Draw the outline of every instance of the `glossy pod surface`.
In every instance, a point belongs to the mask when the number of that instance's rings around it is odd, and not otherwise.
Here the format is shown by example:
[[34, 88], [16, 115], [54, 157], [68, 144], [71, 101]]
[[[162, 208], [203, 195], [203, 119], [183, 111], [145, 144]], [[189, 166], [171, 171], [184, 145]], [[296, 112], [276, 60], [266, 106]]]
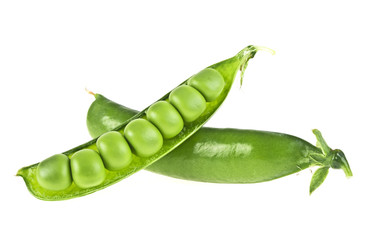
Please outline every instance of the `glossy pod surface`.
[[221, 183], [251, 183], [267, 181], [291, 174], [314, 165], [314, 162], [310, 159], [309, 154], [314, 153], [322, 153], [318, 148], [299, 138], [285, 134], [262, 131], [231, 129], [223, 129], [203, 128], [177, 149], [147, 168], [150, 171], [177, 178], [199, 181]]
[[[263, 131], [236, 129], [220, 129], [203, 127], [184, 143], [164, 157], [146, 168], [146, 170], [172, 177], [189, 180], [219, 183], [251, 183], [268, 181], [292, 174], [312, 166], [329, 166], [333, 168], [342, 168], [348, 177], [352, 174], [346, 161], [345, 167], [333, 166], [336, 158], [344, 159], [344, 156], [338, 156], [343, 153], [339, 150], [333, 159], [321, 149], [297, 137], [286, 134]], [[123, 121], [137, 112], [114, 102], [96, 93], [95, 98], [88, 111], [87, 118], [87, 126], [91, 136], [97, 136], [109, 130], [111, 126], [106, 125], [99, 117], [99, 106], [109, 103], [104, 110], [108, 112], [107, 117], [119, 121]], [[326, 145], [321, 137], [315, 132], [320, 145]]]
[[[71, 169], [73, 181], [69, 187], [56, 191], [48, 187], [37, 180], [37, 164], [22, 168], [18, 171], [17, 175], [22, 176], [30, 192], [36, 197], [43, 200], [61, 200], [73, 198], [88, 194], [104, 188], [148, 166], [173, 150], [201, 128], [201, 127], [215, 112], [225, 99], [233, 83], [235, 77], [239, 69], [244, 70], [249, 60], [254, 56], [258, 49], [253, 46], [249, 46], [241, 51], [235, 56], [229, 59], [213, 65], [209, 67], [220, 74], [224, 80], [224, 85], [215, 101], [206, 102], [202, 94], [197, 90], [188, 84], [188, 80], [185, 81], [172, 91], [167, 94], [157, 101], [167, 101], [177, 109], [185, 123], [181, 131], [175, 136], [168, 139], [163, 139], [162, 133], [147, 118], [147, 112], [150, 108], [150, 106], [113, 130], [121, 133], [130, 145], [132, 152], [131, 162], [124, 168], [114, 171], [107, 170], [103, 163], [104, 156], [110, 158], [116, 153], [106, 152], [106, 148], [100, 149], [103, 144], [97, 144], [98, 138], [63, 153], [66, 156], [71, 160]], [[181, 128], [180, 122], [173, 128], [177, 129]], [[189, 94], [193, 98], [188, 98], [187, 94], [182, 94], [182, 91]]]

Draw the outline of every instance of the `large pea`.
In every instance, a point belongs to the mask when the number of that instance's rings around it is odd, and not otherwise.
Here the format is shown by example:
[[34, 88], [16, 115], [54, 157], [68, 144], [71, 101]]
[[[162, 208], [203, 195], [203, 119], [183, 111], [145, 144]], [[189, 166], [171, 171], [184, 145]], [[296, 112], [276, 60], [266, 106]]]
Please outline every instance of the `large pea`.
[[188, 84], [198, 90], [204, 96], [207, 101], [213, 101], [219, 96], [223, 89], [225, 85], [225, 82], [223, 77], [217, 70], [210, 68], [206, 68], [193, 76], [188, 80]]
[[147, 157], [151, 156], [160, 150], [163, 144], [163, 138], [161, 134], [157, 128], [153, 124], [148, 121], [144, 119], [136, 119], [132, 121], [125, 127], [124, 134], [129, 143], [131, 144], [135, 151], [138, 156], [143, 157]]
[[102, 157], [105, 167], [109, 170], [113, 171], [120, 170], [129, 165], [132, 160], [132, 155], [131, 150], [128, 144], [124, 138], [119, 132], [115, 131], [111, 131], [104, 134], [99, 137], [96, 143], [98, 149]]
[[197, 90], [190, 86], [186, 85], [181, 85], [173, 90], [169, 95], [169, 99], [170, 103], [174, 105], [186, 122], [191, 122], [197, 119], [204, 111], [206, 107], [206, 101], [202, 95]]
[[75, 183], [78, 187], [83, 188], [87, 188], [96, 186], [101, 184], [104, 180], [106, 175], [104, 166], [102, 160], [97, 152], [93, 150], [89, 149], [82, 149], [74, 154], [71, 158], [71, 165], [72, 175]]
[[37, 179], [39, 183], [43, 188], [54, 191], [58, 191], [63, 190], [69, 187], [72, 183], [72, 179], [70, 169], [70, 162], [67, 156], [63, 154], [56, 154], [44, 160], [38, 164], [37, 171]]
[[147, 111], [147, 119], [155, 125], [160, 131], [164, 137], [164, 138], [168, 139], [173, 137], [180, 133], [183, 128], [184, 124], [183, 120], [178, 111], [169, 103], [165, 101], [158, 101], [149, 107]]

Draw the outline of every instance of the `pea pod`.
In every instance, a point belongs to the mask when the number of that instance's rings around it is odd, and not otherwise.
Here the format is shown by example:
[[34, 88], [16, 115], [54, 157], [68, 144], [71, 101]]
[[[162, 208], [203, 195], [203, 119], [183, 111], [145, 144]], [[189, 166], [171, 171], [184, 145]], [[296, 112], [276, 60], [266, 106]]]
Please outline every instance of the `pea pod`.
[[[320, 186], [326, 177], [330, 167], [344, 170], [346, 176], [353, 176], [345, 156], [341, 150], [331, 150], [327, 145], [318, 130], [313, 130], [318, 142], [317, 147], [299, 138], [286, 134], [263, 131], [236, 129], [220, 129], [203, 127], [184, 143], [164, 157], [146, 168], [146, 170], [168, 176], [182, 179], [206, 182], [223, 183], [252, 183], [268, 181], [289, 175], [313, 166], [320, 166], [313, 176], [310, 186], [310, 193]], [[116, 124], [135, 115], [136, 111], [114, 102], [99, 94], [93, 94], [95, 98], [87, 113], [87, 125], [90, 135], [94, 137], [114, 128]]]
[[[205, 91], [208, 80], [204, 77], [203, 83], [198, 90], [198, 75], [195, 80], [196, 85], [191, 85], [188, 79], [157, 101], [165, 101], [176, 107], [170, 108], [178, 111], [183, 119], [183, 126], [179, 124], [173, 131], [179, 132], [174, 137], [170, 131], [170, 138], [165, 138], [158, 128], [147, 117], [147, 111], [151, 109], [148, 107], [112, 130], [121, 134], [124, 138], [116, 137], [115, 133], [106, 137], [97, 144], [98, 137], [88, 142], [63, 153], [71, 162], [61, 161], [60, 155], [47, 159], [48, 164], [39, 163], [20, 169], [16, 175], [22, 176], [29, 191], [36, 197], [43, 200], [65, 200], [89, 194], [104, 188], [121, 180], [148, 166], [164, 156], [184, 142], [199, 129], [216, 111], [226, 98], [237, 74], [238, 70], [242, 70], [241, 81], [248, 62], [261, 48], [249, 45], [233, 57], [208, 67], [217, 73], [209, 78], [217, 86], [221, 86], [214, 89], [209, 89], [211, 101], [205, 99], [201, 92]], [[113, 138], [119, 139], [117, 145], [122, 148], [115, 152], [113, 148], [107, 147]], [[105, 167], [103, 162], [109, 163], [110, 169], [120, 165], [119, 170], [110, 170]], [[123, 164], [117, 164], [115, 160], [121, 156]], [[74, 179], [68, 187], [67, 183], [70, 178]], [[129, 144], [131, 149], [127, 150], [125, 141]], [[177, 116], [176, 113], [171, 112], [168, 116]], [[70, 172], [64, 170], [71, 165]], [[63, 169], [63, 173], [58, 173], [59, 169]], [[58, 177], [54, 178], [55, 173]]]

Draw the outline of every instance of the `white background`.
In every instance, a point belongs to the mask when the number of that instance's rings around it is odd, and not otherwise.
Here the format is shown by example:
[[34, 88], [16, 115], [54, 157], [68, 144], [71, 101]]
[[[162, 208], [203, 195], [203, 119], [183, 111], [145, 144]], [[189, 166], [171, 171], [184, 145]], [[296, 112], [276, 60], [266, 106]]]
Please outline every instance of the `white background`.
[[[0, 70], [1, 138], [0, 197], [1, 239], [277, 239], [367, 239], [367, 185], [368, 181], [367, 146], [367, 75], [367, 12], [363, 1], [243, 1], [184, 1], [180, 4], [173, 1], [13, 1], [0, 2]], [[331, 170], [326, 182], [311, 196], [307, 195], [311, 174], [309, 170], [271, 182], [251, 185], [235, 185], [200, 183], [174, 179], [142, 171], [104, 190], [82, 198], [59, 202], [46, 202], [35, 199], [27, 190], [21, 178], [13, 176], [20, 167], [38, 162], [55, 153], [63, 152], [90, 139], [85, 124], [86, 111], [94, 98], [83, 91], [85, 87], [135, 109], [143, 109], [202, 68], [230, 57], [249, 44], [266, 46], [276, 50], [276, 56], [259, 52], [249, 64], [242, 89], [237, 81], [226, 102], [206, 126], [257, 129], [289, 133], [315, 144], [311, 129], [319, 128], [331, 148], [340, 148], [345, 152], [354, 174], [353, 178], [347, 180], [341, 170]]]

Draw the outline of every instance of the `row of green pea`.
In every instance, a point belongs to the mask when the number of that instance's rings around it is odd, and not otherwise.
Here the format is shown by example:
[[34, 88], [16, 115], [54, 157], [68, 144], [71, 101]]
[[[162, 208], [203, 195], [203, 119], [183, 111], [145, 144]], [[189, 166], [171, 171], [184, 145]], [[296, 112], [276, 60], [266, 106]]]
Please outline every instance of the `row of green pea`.
[[69, 158], [63, 154], [57, 154], [43, 161], [38, 165], [37, 172], [37, 179], [40, 185], [44, 188], [53, 191], [59, 191], [67, 189], [74, 182], [79, 188], [87, 188], [99, 185], [103, 182], [106, 176], [105, 168], [111, 171], [117, 171], [126, 168], [132, 161], [132, 153], [143, 158], [152, 156], [162, 148], [164, 139], [169, 139], [178, 135], [182, 130], [185, 123], [189, 123], [194, 121], [206, 110], [206, 102], [214, 101], [221, 93], [225, 84], [223, 77], [219, 72], [211, 68], [206, 68], [189, 79], [186, 85], [181, 85], [173, 90], [166, 101], [159, 101], [151, 105], [146, 112], [146, 119], [141, 118], [133, 120], [126, 125], [123, 134], [117, 131], [111, 131], [102, 135], [97, 139], [96, 144], [98, 152], [91, 149], [83, 149], [78, 151]]

